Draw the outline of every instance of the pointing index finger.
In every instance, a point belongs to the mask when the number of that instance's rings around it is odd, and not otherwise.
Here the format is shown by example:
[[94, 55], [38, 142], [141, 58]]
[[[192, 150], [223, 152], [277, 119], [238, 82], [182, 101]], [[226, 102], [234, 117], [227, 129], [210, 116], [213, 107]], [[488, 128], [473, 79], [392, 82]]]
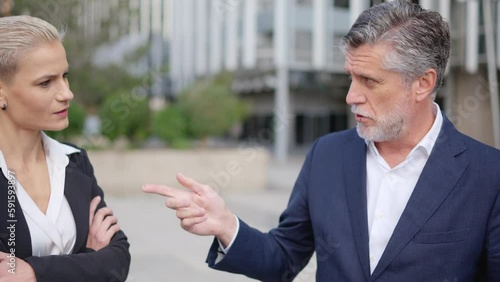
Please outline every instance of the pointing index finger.
[[169, 197], [173, 197], [173, 189], [169, 187], [163, 185], [153, 184], [146, 184], [142, 186], [142, 191], [148, 193], [161, 195]]

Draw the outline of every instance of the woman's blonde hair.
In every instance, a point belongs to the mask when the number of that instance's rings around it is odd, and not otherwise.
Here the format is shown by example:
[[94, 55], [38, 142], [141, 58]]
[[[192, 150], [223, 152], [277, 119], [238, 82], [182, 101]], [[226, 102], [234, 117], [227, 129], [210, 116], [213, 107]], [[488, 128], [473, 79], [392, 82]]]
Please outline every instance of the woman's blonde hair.
[[0, 80], [8, 84], [13, 78], [17, 71], [18, 65], [18, 61], [27, 50], [37, 47], [43, 44], [55, 42], [56, 41], [61, 42], [64, 36], [64, 32], [60, 32], [51, 24], [41, 19], [30, 16], [23, 15], [21, 16], [12, 16], [0, 18]]

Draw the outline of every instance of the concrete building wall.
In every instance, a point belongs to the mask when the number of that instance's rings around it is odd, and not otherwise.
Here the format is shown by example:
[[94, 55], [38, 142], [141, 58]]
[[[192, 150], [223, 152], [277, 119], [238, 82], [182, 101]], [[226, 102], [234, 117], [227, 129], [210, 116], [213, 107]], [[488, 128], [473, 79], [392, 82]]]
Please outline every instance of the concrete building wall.
[[[287, 46], [286, 67], [290, 72], [302, 72], [306, 76], [326, 73], [343, 76], [343, 57], [337, 50], [338, 39], [345, 34], [360, 12], [372, 5], [384, 1], [350, 0], [347, 6], [338, 6], [337, 2], [322, 0], [301, 1], [297, 0], [244, 0], [238, 1], [200, 0], [204, 5], [194, 5], [193, 9], [184, 9], [189, 1], [172, 0], [176, 11], [172, 18], [174, 29], [172, 56], [172, 79], [177, 91], [194, 79], [224, 70], [233, 70], [242, 85], [252, 84], [256, 77], [272, 76], [273, 83], [263, 88], [241, 89], [234, 91], [253, 103], [252, 113], [260, 120], [258, 124], [269, 124], [269, 118], [280, 114], [276, 103], [280, 87], [278, 71], [282, 66], [273, 59], [280, 57], [279, 47]], [[484, 44], [485, 32], [481, 1], [442, 0], [438, 1], [421, 0], [417, 2], [426, 8], [440, 12], [450, 23], [453, 43], [450, 77], [446, 95], [439, 95], [444, 109], [461, 131], [485, 143], [493, 144], [493, 127], [488, 90]], [[307, 115], [302, 122], [306, 124], [312, 116], [342, 113], [347, 115], [347, 127], [353, 127], [355, 122], [345, 101], [347, 90], [336, 85], [329, 85], [326, 95], [313, 91], [326, 85], [319, 79], [312, 79], [312, 91], [298, 91], [294, 87], [294, 78], [291, 74], [283, 84], [288, 84], [286, 115], [294, 116]], [[186, 19], [197, 20], [201, 14], [210, 24], [206, 40], [208, 48], [202, 49], [189, 48], [185, 46], [198, 42], [197, 38], [189, 44], [185, 42], [178, 46], [175, 42], [175, 31], [183, 31], [183, 36], [195, 30], [184, 31], [183, 26], [190, 25]], [[211, 67], [195, 72], [181, 72], [187, 66], [175, 58], [194, 58], [204, 60], [207, 55]], [[494, 5], [496, 25], [500, 27], [500, 2], [496, 1]], [[253, 76], [241, 77], [241, 72], [254, 72]], [[204, 25], [195, 25], [190, 27], [206, 29]], [[500, 35], [496, 35], [497, 45], [500, 40]], [[242, 25], [237, 30], [235, 25]]]
[[456, 126], [458, 130], [482, 142], [493, 146], [494, 142], [490, 94], [488, 88], [488, 81], [484, 78], [488, 77], [484, 68], [480, 68], [476, 74], [470, 74], [460, 70], [455, 72], [455, 93], [453, 109], [449, 117]]
[[329, 114], [333, 112], [345, 112], [345, 103], [341, 98], [340, 100], [334, 96], [318, 92], [314, 92], [302, 93], [293, 92], [291, 94], [293, 103], [291, 107], [294, 112], [310, 114]]
[[[331, 95], [326, 95], [316, 92], [302, 93], [294, 92], [290, 92], [290, 102], [291, 112], [314, 115], [315, 114], [329, 114], [333, 112], [342, 113], [346, 112], [346, 105]], [[251, 105], [251, 113], [255, 115], [272, 115], [274, 111], [274, 105], [273, 107], [274, 99], [272, 93], [262, 93], [260, 94], [255, 94], [250, 97], [245, 98]]]

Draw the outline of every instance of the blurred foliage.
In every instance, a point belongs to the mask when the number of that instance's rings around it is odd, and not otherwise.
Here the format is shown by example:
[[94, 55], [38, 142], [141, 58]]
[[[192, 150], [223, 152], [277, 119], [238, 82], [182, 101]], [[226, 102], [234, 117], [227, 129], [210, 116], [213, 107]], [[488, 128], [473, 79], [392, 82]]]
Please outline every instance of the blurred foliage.
[[117, 93], [130, 92], [141, 83], [141, 79], [131, 75], [124, 70], [123, 66], [111, 65], [104, 67], [98, 67], [88, 64], [83, 67], [75, 69], [71, 68], [69, 77], [71, 89], [75, 95], [75, 99], [80, 102], [88, 108], [100, 105], [104, 102], [105, 97], [116, 95]]
[[153, 120], [153, 134], [165, 141], [173, 148], [185, 148], [189, 146], [188, 139], [204, 139], [208, 137], [212, 137], [224, 135], [237, 123], [243, 120], [248, 115], [248, 105], [240, 101], [231, 91], [230, 87], [232, 78], [229, 73], [223, 73], [215, 77], [207, 78], [196, 82], [186, 90], [182, 92], [175, 103], [156, 113]]
[[223, 73], [213, 78], [209, 78], [196, 82], [181, 94], [178, 100], [178, 106], [181, 112], [184, 114], [187, 121], [187, 133], [189, 137], [202, 139], [213, 136], [219, 136], [227, 133], [232, 126], [241, 121], [248, 115], [248, 105], [240, 101], [233, 93], [230, 88], [232, 78], [229, 73]]
[[153, 134], [157, 136], [174, 148], [185, 148], [189, 146], [187, 139], [187, 121], [186, 117], [182, 111], [180, 110], [178, 106], [174, 104], [166, 107], [155, 114], [153, 120]]
[[80, 104], [75, 102], [71, 102], [68, 112], [69, 126], [65, 129], [61, 131], [46, 131], [47, 135], [51, 136], [51, 137], [60, 141], [70, 141], [71, 138], [81, 135], [84, 127], [85, 115], [85, 110]]
[[136, 144], [142, 141], [149, 136], [150, 128], [149, 129], [150, 117], [151, 115], [148, 103], [148, 99], [144, 96], [135, 95], [130, 92], [123, 92], [119, 94], [107, 97], [106, 98], [98, 112], [98, 114], [101, 120], [101, 133], [112, 141], [116, 140], [118, 137], [122, 136], [126, 137], [131, 141]]
[[109, 41], [109, 33], [105, 27], [107, 26], [119, 16], [115, 13], [111, 13], [109, 18], [104, 20], [101, 24], [102, 29], [91, 36], [84, 36], [85, 32], [81, 23], [82, 15], [85, 8], [85, 1], [74, 1], [70, 0], [56, 1], [20, 0], [15, 0], [11, 15], [28, 14], [42, 19], [52, 24], [60, 30], [65, 31], [65, 36], [64, 43], [68, 57], [73, 61], [72, 65], [77, 67], [89, 61], [95, 50], [101, 43]]
[[[149, 50], [149, 45], [141, 46], [124, 57], [123, 61], [120, 65], [96, 66], [91, 63], [96, 49], [129, 35], [129, 29], [120, 24], [120, 16], [125, 13], [138, 13], [138, 10], [130, 10], [130, 0], [114, 0], [110, 5], [109, 16], [84, 20], [83, 15], [88, 14], [91, 7], [87, 1], [62, 0], [58, 1], [16, 0], [11, 14], [28, 14], [44, 19], [58, 28], [66, 31], [64, 43], [70, 67], [69, 81], [76, 101], [91, 113], [97, 112], [101, 120], [101, 133], [112, 141], [122, 136], [129, 138], [132, 142], [137, 143], [145, 139], [152, 132], [174, 147], [186, 147], [189, 139], [223, 135], [229, 131], [232, 126], [245, 118], [248, 112], [247, 105], [239, 101], [230, 89], [231, 76], [226, 73], [197, 82], [181, 94], [175, 104], [159, 112], [153, 116], [149, 109], [145, 93], [157, 79], [157, 75], [145, 74], [141, 77], [136, 77], [127, 71], [133, 69], [136, 63], [143, 59]], [[60, 133], [63, 136], [81, 133], [83, 110], [74, 104], [70, 111], [70, 128]], [[73, 129], [79, 126], [79, 130]]]
[[[136, 92], [140, 91], [145, 92], [152, 82], [130, 74], [128, 70], [146, 55], [149, 49], [147, 44], [139, 47], [126, 56], [120, 65], [95, 66], [92, 62], [96, 50], [102, 46], [112, 44], [125, 36], [129, 36], [129, 30], [118, 24], [123, 13], [138, 13], [137, 9], [131, 11], [130, 0], [115, 0], [107, 5], [111, 8], [105, 17], [93, 18], [93, 22], [84, 19], [84, 15], [89, 13], [94, 6], [84, 1], [63, 0], [59, 1], [16, 0], [10, 15], [28, 14], [43, 19], [52, 24], [61, 31], [65, 31], [64, 44], [70, 66], [70, 73], [69, 78], [71, 89], [75, 95], [75, 101], [84, 108], [72, 106], [69, 113], [70, 127], [63, 132], [50, 134], [62, 138], [77, 132], [73, 127], [83, 126], [85, 111], [91, 113], [98, 111], [101, 121], [103, 134], [113, 140], [121, 136], [129, 137], [134, 143], [149, 136], [149, 124], [150, 115], [147, 100]], [[78, 111], [77, 117], [73, 112]]]

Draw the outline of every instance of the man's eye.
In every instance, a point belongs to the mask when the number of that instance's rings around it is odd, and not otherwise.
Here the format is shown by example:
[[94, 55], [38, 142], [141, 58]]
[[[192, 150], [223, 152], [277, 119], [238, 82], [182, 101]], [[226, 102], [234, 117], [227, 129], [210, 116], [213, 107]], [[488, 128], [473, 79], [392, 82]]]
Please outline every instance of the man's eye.
[[44, 81], [39, 84], [41, 86], [48, 86], [50, 82], [50, 80], [46, 80], [48, 81]]
[[370, 85], [372, 85], [376, 83], [377, 82], [373, 79], [365, 77], [363, 80], [364, 80], [365, 84]]

